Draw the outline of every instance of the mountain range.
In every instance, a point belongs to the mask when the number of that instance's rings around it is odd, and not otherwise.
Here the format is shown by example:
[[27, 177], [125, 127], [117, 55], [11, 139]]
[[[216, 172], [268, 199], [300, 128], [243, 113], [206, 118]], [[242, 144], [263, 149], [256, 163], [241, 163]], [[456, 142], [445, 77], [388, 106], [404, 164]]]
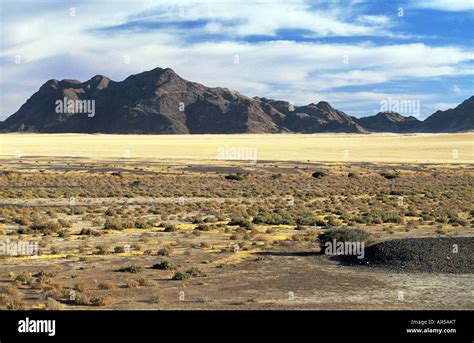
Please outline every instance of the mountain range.
[[340, 132], [351, 133], [390, 132], [402, 133], [425, 132], [456, 132], [474, 130], [474, 95], [455, 108], [436, 112], [423, 121], [411, 116], [406, 117], [394, 112], [381, 112], [373, 116], [356, 118], [334, 108], [327, 102], [323, 101], [302, 106], [294, 106], [290, 102], [257, 97], [249, 97], [227, 88], [209, 87], [183, 79], [171, 69], [155, 69], [130, 76], [122, 81], [116, 82], [104, 76], [98, 75], [85, 82], [74, 80], [49, 80], [21, 106], [19, 110], [0, 123], [0, 131], [6, 132], [81, 133], [154, 134], [192, 134], [275, 133], [283, 132], [316, 133]]

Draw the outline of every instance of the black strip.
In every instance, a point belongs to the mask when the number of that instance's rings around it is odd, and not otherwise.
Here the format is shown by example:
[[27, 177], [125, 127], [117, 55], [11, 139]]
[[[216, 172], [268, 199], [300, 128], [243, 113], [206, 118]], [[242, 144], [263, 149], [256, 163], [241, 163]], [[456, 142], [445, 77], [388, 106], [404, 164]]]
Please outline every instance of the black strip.
[[[281, 336], [356, 337], [396, 337], [418, 341], [422, 340], [455, 342], [464, 337], [468, 342], [473, 342], [473, 311], [43, 311], [0, 311], [1, 343], [10, 342], [20, 338], [32, 339], [36, 337], [51, 339], [69, 336], [83, 337], [114, 336], [197, 336]], [[40, 320], [55, 319], [55, 337], [51, 338], [45, 333], [18, 333], [19, 321], [26, 318]], [[456, 329], [456, 333], [407, 333], [407, 329]], [[423, 325], [412, 322], [413, 320], [428, 321]], [[448, 324], [452, 320], [456, 321], [452, 324]]]

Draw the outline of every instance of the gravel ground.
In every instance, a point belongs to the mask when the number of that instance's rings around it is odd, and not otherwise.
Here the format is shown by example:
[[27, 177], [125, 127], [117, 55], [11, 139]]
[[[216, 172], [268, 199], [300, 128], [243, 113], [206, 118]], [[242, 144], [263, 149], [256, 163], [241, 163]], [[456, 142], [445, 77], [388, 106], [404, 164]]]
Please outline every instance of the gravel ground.
[[453, 273], [460, 274], [474, 274], [474, 238], [470, 237], [458, 237], [454, 238], [446, 237], [441, 237], [437, 238], [416, 238], [391, 240], [372, 245], [365, 248], [365, 258], [359, 259], [355, 256], [339, 256], [334, 258], [344, 264], [387, 268], [399, 272]]

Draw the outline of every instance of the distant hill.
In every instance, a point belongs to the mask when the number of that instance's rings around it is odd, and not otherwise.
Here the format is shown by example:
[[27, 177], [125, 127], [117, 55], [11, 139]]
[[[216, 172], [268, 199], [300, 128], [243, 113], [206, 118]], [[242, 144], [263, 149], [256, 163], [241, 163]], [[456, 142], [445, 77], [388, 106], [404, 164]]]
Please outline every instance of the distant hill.
[[373, 116], [364, 117], [358, 119], [359, 124], [369, 131], [376, 132], [391, 132], [398, 133], [414, 131], [418, 128], [421, 122], [416, 118], [412, 116], [406, 117], [394, 112], [381, 112]]
[[474, 95], [469, 98], [455, 108], [444, 111], [437, 111], [423, 121], [420, 121], [413, 116], [406, 117], [394, 112], [381, 112], [374, 116], [370, 116], [356, 119], [359, 124], [366, 129], [372, 132], [395, 132], [399, 133], [420, 132], [444, 133], [454, 132], [458, 132], [474, 130]]
[[156, 69], [131, 76], [120, 82], [115, 82], [104, 76], [98, 75], [85, 82], [74, 80], [49, 80], [21, 106], [19, 110], [0, 124], [2, 132], [85, 133], [175, 134], [224, 133], [267, 133], [290, 132], [313, 133], [326, 132], [365, 133], [372, 131], [395, 132], [421, 131], [425, 132], [462, 131], [472, 129], [473, 96], [455, 109], [442, 112], [438, 111], [423, 123], [412, 117], [404, 117], [395, 113], [380, 113], [374, 116], [357, 119], [335, 109], [327, 102], [312, 103], [304, 106], [294, 106], [289, 102], [256, 97], [251, 98], [227, 88], [213, 88], [183, 79], [171, 69], [154, 68]]
[[449, 109], [445, 111], [438, 111], [434, 113], [424, 121], [420, 131], [427, 132], [454, 132], [474, 130], [474, 96], [472, 96], [453, 109]]

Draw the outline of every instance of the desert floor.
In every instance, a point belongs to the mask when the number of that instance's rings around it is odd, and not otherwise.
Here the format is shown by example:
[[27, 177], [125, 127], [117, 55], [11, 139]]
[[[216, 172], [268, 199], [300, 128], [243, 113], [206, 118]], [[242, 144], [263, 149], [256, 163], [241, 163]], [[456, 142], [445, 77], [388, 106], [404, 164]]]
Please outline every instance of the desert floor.
[[[317, 235], [332, 228], [358, 228], [371, 233], [371, 244], [393, 239], [416, 237], [474, 237], [472, 201], [473, 167], [473, 134], [438, 135], [221, 135], [178, 136], [66, 135], [0, 134], [0, 243], [36, 242], [40, 251], [34, 256], [0, 255], [0, 309], [387, 309], [474, 309], [474, 275], [395, 271], [390, 269], [343, 265], [320, 252]], [[257, 149], [257, 160], [228, 160], [233, 148]], [[322, 172], [320, 177], [313, 177], [313, 172]]]
[[[352, 134], [266, 134], [206, 135], [112, 135], [94, 134], [90, 135], [76, 134], [0, 134], [0, 157], [30, 156], [63, 157], [98, 159], [108, 158], [112, 159], [133, 158], [148, 160], [162, 160], [167, 161], [179, 159], [193, 163], [220, 164], [221, 152], [225, 152], [227, 147], [228, 155], [232, 153], [231, 149], [241, 150], [240, 160], [251, 160], [255, 151], [258, 161], [342, 162], [397, 163], [472, 163], [474, 159], [474, 133], [463, 133], [459, 134], [372, 134], [368, 135]], [[250, 158], [246, 159], [246, 153], [250, 153]]]

